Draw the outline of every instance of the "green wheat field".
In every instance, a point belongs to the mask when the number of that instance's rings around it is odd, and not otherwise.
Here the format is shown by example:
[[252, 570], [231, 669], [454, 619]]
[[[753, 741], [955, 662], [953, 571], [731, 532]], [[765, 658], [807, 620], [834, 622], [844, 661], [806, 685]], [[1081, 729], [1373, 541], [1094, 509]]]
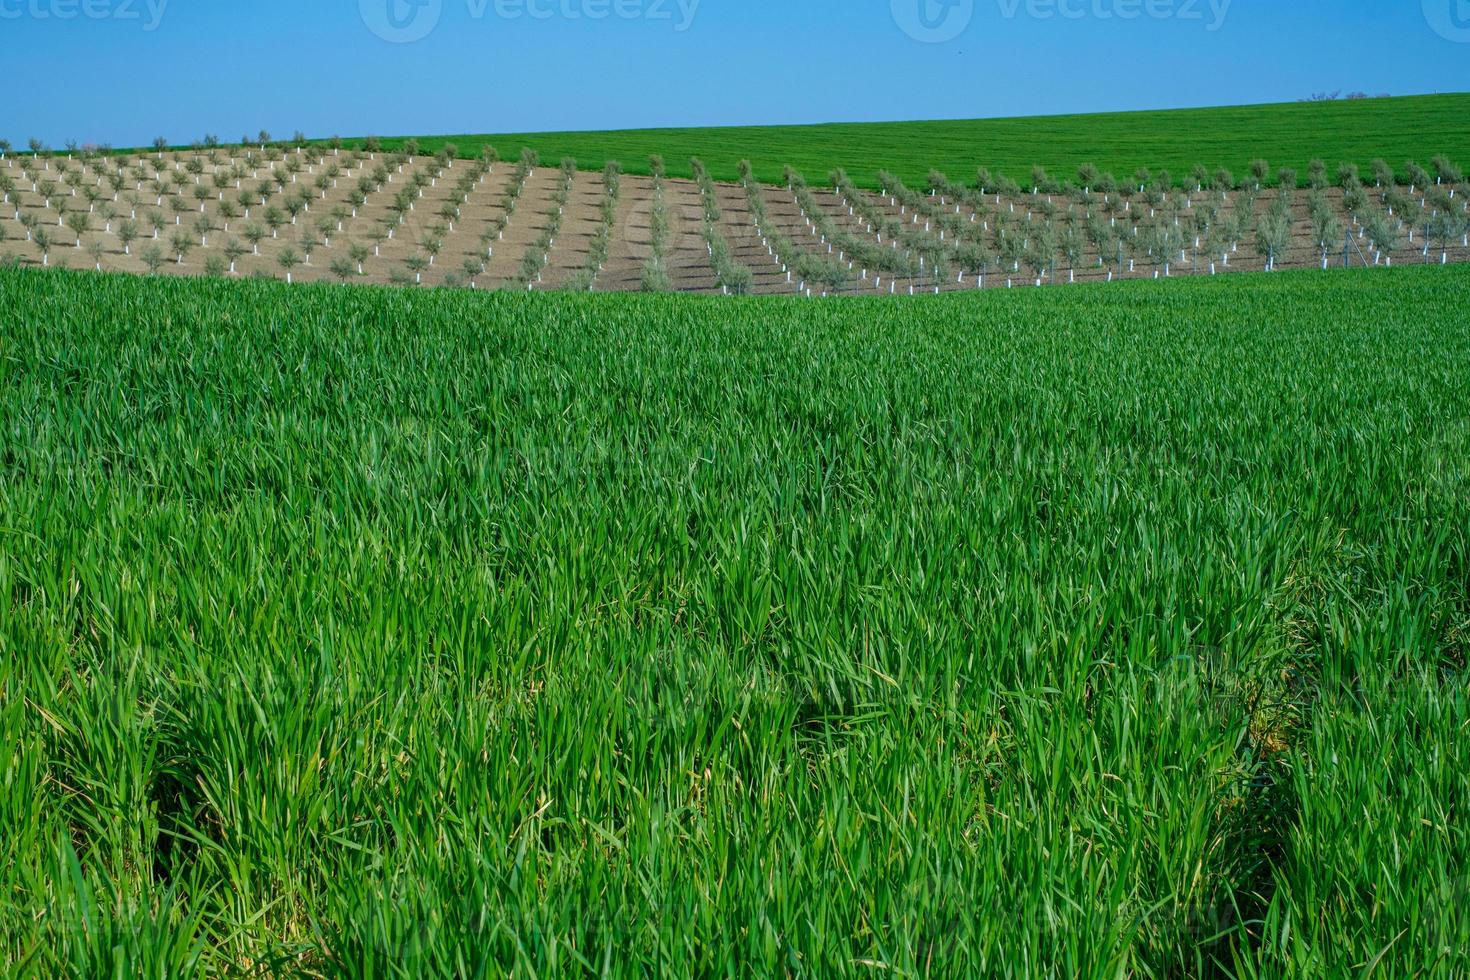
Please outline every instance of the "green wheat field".
[[0, 973], [33, 976], [525, 976], [1464, 977], [1470, 969], [1470, 687], [1470, 346], [1465, 268], [1417, 267], [868, 301], [472, 293], [0, 270], [0, 897]]

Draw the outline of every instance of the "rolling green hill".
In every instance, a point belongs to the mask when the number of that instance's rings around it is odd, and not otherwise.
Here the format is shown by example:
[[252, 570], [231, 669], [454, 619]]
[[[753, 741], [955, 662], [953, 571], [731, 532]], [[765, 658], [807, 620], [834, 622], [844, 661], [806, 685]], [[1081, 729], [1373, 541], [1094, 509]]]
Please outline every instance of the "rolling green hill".
[[[788, 164], [810, 179], [823, 179], [832, 168], [843, 167], [862, 185], [874, 186], [876, 172], [884, 168], [907, 180], [921, 182], [932, 167], [967, 181], [979, 165], [1023, 181], [1037, 164], [1059, 177], [1072, 177], [1080, 165], [1090, 163], [1121, 176], [1142, 167], [1167, 168], [1181, 180], [1194, 165], [1225, 166], [1240, 174], [1256, 157], [1303, 171], [1311, 158], [1320, 157], [1333, 166], [1347, 160], [1364, 167], [1380, 156], [1399, 167], [1410, 157], [1426, 164], [1437, 153], [1464, 163], [1470, 159], [1470, 93], [1381, 99], [1102, 114], [945, 121], [502, 134], [419, 137], [420, 146], [431, 151], [450, 141], [467, 155], [489, 142], [504, 156], [530, 146], [548, 163], [571, 155], [583, 169], [598, 169], [610, 158], [632, 173], [646, 173], [649, 154], [664, 155], [671, 175], [689, 176], [689, 157], [700, 156], [717, 179], [734, 180], [738, 161], [748, 157], [762, 181], [777, 182]], [[385, 146], [401, 146], [402, 139], [384, 139]]]

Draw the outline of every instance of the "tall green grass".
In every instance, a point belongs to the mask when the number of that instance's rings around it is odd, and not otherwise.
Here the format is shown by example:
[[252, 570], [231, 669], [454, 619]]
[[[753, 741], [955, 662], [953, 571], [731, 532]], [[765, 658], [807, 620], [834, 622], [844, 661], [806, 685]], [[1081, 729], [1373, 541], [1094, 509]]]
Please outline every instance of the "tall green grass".
[[0, 972], [46, 976], [264, 972], [362, 976], [519, 975], [1463, 976], [1466, 970], [1467, 636], [1470, 632], [1470, 343], [1463, 326], [1464, 269], [1417, 268], [968, 294], [913, 302], [425, 292], [0, 270], [0, 793]]
[[[529, 145], [546, 160], [573, 156], [587, 169], [600, 169], [607, 160], [633, 161], [629, 172], [647, 174], [637, 162], [658, 153], [670, 160], [670, 176], [691, 177], [688, 160], [702, 158], [715, 180], [735, 181], [740, 159], [751, 159], [758, 181], [778, 184], [787, 165], [814, 178], [845, 168], [861, 187], [878, 188], [877, 171], [887, 169], [914, 186], [925, 186], [931, 168], [962, 182], [971, 181], [980, 165], [1028, 185], [1032, 167], [1038, 164], [1060, 179], [1074, 179], [1080, 166], [1091, 163], [1123, 180], [1141, 167], [1170, 170], [1177, 183], [1184, 181], [1194, 166], [1225, 167], [1242, 177], [1253, 159], [1265, 158], [1274, 168], [1292, 167], [1305, 177], [1310, 160], [1321, 157], [1333, 172], [1341, 161], [1357, 164], [1366, 175], [1372, 160], [1382, 158], [1401, 171], [1409, 158], [1424, 166], [1439, 153], [1470, 166], [1470, 93], [1349, 101], [996, 119], [789, 126], [761, 126], [418, 137], [423, 152], [434, 152], [447, 141], [472, 156], [487, 142], [507, 153]], [[385, 147], [402, 146], [402, 139], [386, 139]]]

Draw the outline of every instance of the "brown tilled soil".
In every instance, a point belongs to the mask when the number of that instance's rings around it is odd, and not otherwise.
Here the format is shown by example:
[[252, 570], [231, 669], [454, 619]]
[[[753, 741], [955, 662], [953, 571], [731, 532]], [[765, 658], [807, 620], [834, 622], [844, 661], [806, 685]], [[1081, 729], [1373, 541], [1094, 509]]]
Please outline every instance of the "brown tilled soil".
[[[169, 254], [159, 273], [201, 275], [210, 256], [223, 257], [226, 241], [241, 240], [247, 223], [260, 221], [266, 209], [256, 206], [224, 227], [209, 165], [201, 176], [211, 195], [202, 207], [218, 226], [203, 245], [192, 227], [202, 211], [196, 201], [177, 214], [144, 185], [129, 181], [116, 199], [108, 188], [90, 209], [92, 227], [78, 238], [63, 221], [70, 212], [90, 210], [85, 189], [103, 187], [91, 173], [73, 194], [61, 170], [80, 171], [81, 161], [49, 160], [30, 179], [22, 173], [23, 158], [7, 157], [0, 168], [16, 184], [8, 203], [0, 208], [0, 259], [42, 265], [41, 252], [17, 218], [20, 211], [33, 215], [51, 238], [48, 265], [145, 273], [144, 251], [154, 245]], [[530, 174], [503, 237], [492, 242], [493, 256], [480, 246], [481, 234], [502, 212], [515, 165], [502, 161], [480, 180], [452, 227], [442, 232], [442, 249], [416, 278], [425, 285], [473, 285], [477, 288], [528, 288], [518, 278], [524, 256], [548, 226], [561, 173], [555, 167], [538, 167]], [[415, 279], [405, 264], [446, 220], [439, 214], [469, 162], [459, 161], [440, 171], [434, 159], [416, 157], [391, 174], [391, 180], [325, 241], [318, 241], [308, 263], [291, 269], [292, 281], [335, 280], [328, 266], [346, 254], [349, 241], [374, 245], [373, 229], [389, 216], [389, 203], [413, 170], [439, 173], [390, 238], [380, 241], [355, 280], [380, 283]], [[702, 198], [697, 183], [670, 178], [663, 183], [668, 224], [666, 268], [674, 290], [716, 293], [715, 274], [704, 238]], [[624, 175], [610, 253], [592, 288], [600, 291], [639, 290], [652, 249], [650, 225], [654, 188], [652, 179]], [[587, 265], [589, 244], [598, 228], [605, 189], [601, 174], [579, 173], [574, 178], [559, 232], [534, 289], [558, 289]], [[715, 185], [723, 233], [736, 262], [751, 269], [756, 293], [795, 294], [802, 284], [794, 273], [788, 278], [755, 229], [743, 186]], [[303, 253], [301, 239], [337, 206], [345, 206], [357, 179], [382, 161], [365, 157], [292, 224], [287, 224], [237, 261], [234, 275], [286, 278], [278, 257], [287, 246]], [[798, 249], [825, 255], [830, 252], [787, 188], [765, 187], [760, 190], [771, 228], [789, 237]], [[1263, 269], [1250, 238], [1226, 257], [1195, 250], [1192, 233], [1182, 259], [1168, 266], [1169, 275], [1219, 273]], [[1018, 228], [1029, 212], [1040, 210], [1044, 196], [1024, 195], [1013, 199], [987, 199], [982, 210], [959, 204], [960, 216], [987, 245], [997, 214]], [[1313, 246], [1303, 191], [1294, 203], [1292, 247], [1276, 261], [1277, 269], [1321, 267], [1322, 257]], [[933, 278], [884, 280], [854, 264], [848, 294], [873, 295], [935, 290]], [[838, 193], [829, 188], [812, 190], [817, 204], [842, 232], [876, 241]], [[1110, 273], [1089, 249], [1073, 271], [1062, 264], [1048, 282], [1106, 280]], [[922, 233], [926, 219], [893, 199], [865, 192], [864, 206], [873, 206]], [[1375, 257], [1361, 241], [1369, 263], [1424, 263], [1421, 235], [1390, 256]], [[986, 278], [986, 287], [1035, 285], [1033, 272], [995, 269]], [[126, 255], [116, 233], [120, 222], [134, 212], [142, 233]], [[350, 157], [329, 155], [297, 176], [301, 186], [309, 186], [330, 164], [344, 166]], [[1124, 229], [1148, 215], [1148, 204], [1135, 201], [1117, 220]], [[977, 289], [977, 279], [952, 271], [939, 289]], [[1157, 278], [1166, 270], [1139, 260], [1124, 278]], [[180, 262], [170, 243], [179, 230], [191, 235], [192, 245]], [[270, 176], [277, 163], [264, 163], [242, 183], [247, 190]], [[1470, 249], [1457, 240], [1444, 256], [1451, 262], [1470, 261]], [[930, 197], [923, 206], [954, 212], [956, 202]], [[155, 240], [149, 220], [159, 212], [167, 221]], [[58, 186], [49, 206], [39, 191], [49, 180]], [[471, 278], [465, 262], [478, 257], [486, 266]], [[164, 158], [168, 168], [181, 168], [187, 155]], [[1267, 190], [1256, 205], [1264, 212], [1275, 193]], [[1330, 265], [1342, 264], [1340, 244], [1330, 257]], [[1341, 192], [1332, 190], [1329, 197], [1341, 213]], [[218, 166], [232, 167], [235, 159], [221, 153]], [[109, 206], [119, 213], [108, 222], [100, 212]], [[89, 252], [94, 242], [102, 245], [100, 260]], [[1236, 205], [1233, 194], [1223, 203], [1226, 214]], [[233, 201], [239, 192], [231, 185], [225, 197]], [[1426, 260], [1441, 261], [1437, 248]], [[1190, 195], [1199, 202], [1213, 192]]]

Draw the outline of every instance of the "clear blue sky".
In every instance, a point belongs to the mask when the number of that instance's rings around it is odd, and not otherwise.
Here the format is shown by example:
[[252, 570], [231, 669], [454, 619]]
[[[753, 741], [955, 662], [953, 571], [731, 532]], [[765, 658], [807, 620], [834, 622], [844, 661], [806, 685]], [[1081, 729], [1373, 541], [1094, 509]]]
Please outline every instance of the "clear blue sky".
[[[10, 80], [0, 117], [0, 138], [141, 145], [160, 135], [185, 143], [212, 131], [230, 142], [264, 127], [277, 135], [419, 134], [1022, 115], [1293, 100], [1333, 88], [1400, 95], [1470, 89], [1470, 0], [915, 0], [251, 0], [0, 0], [0, 56]], [[395, 29], [421, 40], [390, 44]]]

